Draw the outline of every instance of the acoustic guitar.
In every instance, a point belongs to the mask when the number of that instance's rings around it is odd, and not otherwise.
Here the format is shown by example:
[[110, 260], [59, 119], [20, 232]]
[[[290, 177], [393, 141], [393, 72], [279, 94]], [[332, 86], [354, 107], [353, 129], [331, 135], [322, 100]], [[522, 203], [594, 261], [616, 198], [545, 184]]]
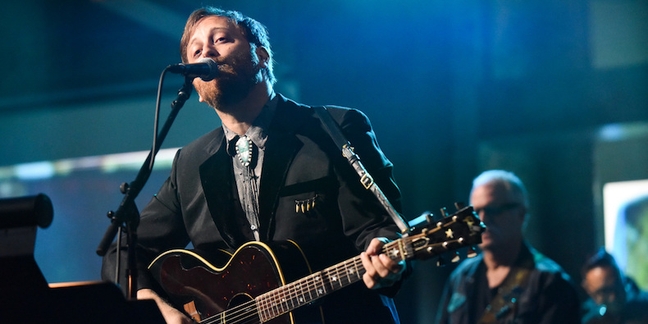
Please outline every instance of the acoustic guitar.
[[[365, 271], [359, 256], [349, 259], [317, 272], [312, 272], [303, 252], [294, 241], [272, 243], [250, 242], [243, 245], [235, 253], [228, 255], [229, 259], [223, 267], [214, 266], [195, 252], [181, 249], [171, 250], [160, 255], [148, 267], [174, 306], [184, 310], [197, 323], [300, 323], [300, 319], [319, 315], [312, 311], [314, 301], [361, 280]], [[472, 207], [468, 206], [459, 210], [454, 214], [437, 221], [429, 214], [419, 217], [420, 222], [412, 227], [410, 232], [401, 238], [384, 245], [382, 251], [395, 261], [432, 258], [454, 250], [454, 261], [458, 260], [457, 249], [481, 243], [481, 234], [485, 227], [476, 215]], [[467, 255], [475, 254], [472, 248]]]

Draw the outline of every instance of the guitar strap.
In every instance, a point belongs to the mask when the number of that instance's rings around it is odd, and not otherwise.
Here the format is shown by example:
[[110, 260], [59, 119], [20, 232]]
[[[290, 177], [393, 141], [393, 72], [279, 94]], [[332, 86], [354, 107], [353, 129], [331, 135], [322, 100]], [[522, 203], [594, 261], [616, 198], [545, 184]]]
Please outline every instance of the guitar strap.
[[350, 142], [346, 139], [337, 123], [332, 117], [325, 106], [317, 106], [312, 108], [314, 109], [323, 123], [327, 131], [344, 156], [356, 171], [360, 177], [360, 182], [366, 189], [371, 191], [378, 199], [397, 225], [403, 234], [409, 233], [410, 229], [408, 225], [391, 204], [382, 191], [376, 184], [371, 176], [364, 167], [359, 158], [354, 152]]
[[533, 268], [533, 259], [529, 259], [525, 264], [514, 267], [508, 275], [503, 284], [498, 288], [498, 292], [492, 299], [479, 322], [481, 324], [486, 324], [501, 323], [501, 320], [508, 316], [515, 315], [516, 307], [521, 295], [526, 288], [530, 274]]

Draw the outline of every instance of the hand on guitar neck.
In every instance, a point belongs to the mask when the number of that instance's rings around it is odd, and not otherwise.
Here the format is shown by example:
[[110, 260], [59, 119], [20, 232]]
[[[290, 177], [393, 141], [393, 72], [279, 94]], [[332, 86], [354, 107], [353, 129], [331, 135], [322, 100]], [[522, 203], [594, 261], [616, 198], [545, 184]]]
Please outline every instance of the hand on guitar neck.
[[366, 286], [370, 289], [376, 289], [388, 287], [399, 281], [405, 269], [406, 262], [403, 260], [397, 262], [386, 255], [387, 254], [382, 253], [383, 247], [389, 241], [385, 238], [373, 238], [366, 250], [360, 256], [365, 272], [362, 278]]

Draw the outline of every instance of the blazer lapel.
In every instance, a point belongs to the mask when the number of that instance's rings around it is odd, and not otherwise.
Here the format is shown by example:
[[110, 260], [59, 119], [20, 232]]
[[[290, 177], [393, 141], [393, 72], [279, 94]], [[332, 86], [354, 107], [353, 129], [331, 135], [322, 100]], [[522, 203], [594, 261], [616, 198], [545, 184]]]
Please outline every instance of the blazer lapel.
[[306, 120], [307, 116], [303, 113], [309, 109], [299, 109], [295, 103], [288, 101], [283, 97], [280, 97], [274, 117], [270, 126], [263, 164], [263, 172], [260, 183], [259, 206], [260, 214], [259, 219], [262, 238], [260, 239], [269, 241], [273, 239], [274, 227], [275, 220], [279, 200], [280, 192], [284, 185], [286, 176], [295, 155], [303, 145], [303, 142], [298, 139], [295, 135]]
[[303, 144], [294, 135], [290, 134], [281, 133], [279, 134], [270, 134], [266, 146], [266, 152], [271, 154], [265, 154], [263, 165], [263, 173], [260, 184], [259, 205], [260, 214], [259, 218], [261, 233], [266, 233], [262, 240], [271, 241], [274, 230], [274, 218], [276, 213], [280, 190], [285, 182], [285, 178], [293, 158], [295, 154]]
[[222, 130], [219, 137], [215, 138], [215, 142], [220, 144], [215, 145], [215, 151], [200, 167], [200, 173], [201, 183], [211, 216], [223, 239], [231, 248], [236, 249], [247, 241], [241, 230], [239, 223], [236, 219], [237, 215], [234, 193], [236, 187], [235, 186], [232, 163], [232, 158], [227, 153]]

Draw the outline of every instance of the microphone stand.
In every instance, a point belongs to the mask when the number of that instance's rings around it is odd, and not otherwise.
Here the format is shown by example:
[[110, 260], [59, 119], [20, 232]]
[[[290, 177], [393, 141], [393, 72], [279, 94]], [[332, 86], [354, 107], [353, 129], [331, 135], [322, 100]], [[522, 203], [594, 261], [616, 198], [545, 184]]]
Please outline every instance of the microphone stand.
[[[134, 181], [129, 184], [124, 183], [119, 187], [124, 196], [116, 212], [112, 211], [108, 212], [108, 217], [112, 220], [96, 251], [99, 256], [104, 256], [118, 231], [120, 235], [117, 242], [117, 269], [120, 269], [121, 234], [123, 229], [126, 229], [127, 239], [127, 275], [128, 279], [127, 296], [136, 300], [137, 280], [138, 272], [137, 274], [136, 255], [135, 248], [137, 244], [137, 228], [139, 224], [140, 217], [139, 212], [135, 203], [135, 199], [141, 191], [152, 173], [153, 163], [154, 159], [180, 110], [191, 94], [193, 77], [185, 77], [184, 84], [178, 92], [177, 98], [171, 104], [172, 109], [165, 123], [159, 133], [156, 134], [157, 139], [154, 139], [154, 144], [146, 160], [140, 169]], [[162, 85], [160, 84], [159, 91], [161, 91]], [[114, 280], [118, 282], [119, 277]]]

